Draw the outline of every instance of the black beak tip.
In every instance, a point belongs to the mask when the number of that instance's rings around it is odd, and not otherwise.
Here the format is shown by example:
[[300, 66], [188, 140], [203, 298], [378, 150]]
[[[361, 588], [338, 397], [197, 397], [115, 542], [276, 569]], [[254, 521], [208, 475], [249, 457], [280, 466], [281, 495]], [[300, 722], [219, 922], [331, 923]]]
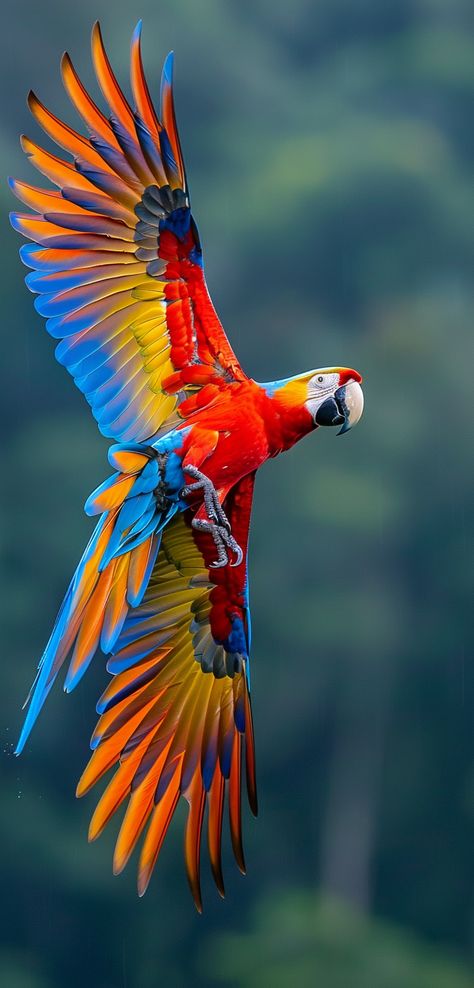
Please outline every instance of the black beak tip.
[[338, 431], [337, 436], [338, 436], [342, 435], [346, 433], [350, 430], [350, 426], [348, 421], [347, 419], [343, 419], [343, 423], [341, 429]]

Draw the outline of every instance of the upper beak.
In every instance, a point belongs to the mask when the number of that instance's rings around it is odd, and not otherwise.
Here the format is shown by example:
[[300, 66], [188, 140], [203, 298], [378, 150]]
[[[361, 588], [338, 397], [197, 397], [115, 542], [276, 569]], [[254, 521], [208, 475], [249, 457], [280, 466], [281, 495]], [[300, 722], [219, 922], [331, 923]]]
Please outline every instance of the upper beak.
[[343, 424], [337, 435], [344, 434], [357, 424], [362, 415], [364, 404], [364, 399], [362, 390], [359, 384], [354, 381], [350, 381], [336, 390], [334, 397], [343, 419]]

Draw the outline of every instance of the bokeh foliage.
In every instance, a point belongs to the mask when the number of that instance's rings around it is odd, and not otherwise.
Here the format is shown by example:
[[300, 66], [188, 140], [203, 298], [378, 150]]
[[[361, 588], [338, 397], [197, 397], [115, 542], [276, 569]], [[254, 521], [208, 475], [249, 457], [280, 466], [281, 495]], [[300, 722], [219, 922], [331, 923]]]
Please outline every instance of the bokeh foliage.
[[129, 35], [138, 15], [144, 18], [144, 57], [153, 93], [157, 93], [161, 60], [171, 46], [176, 52], [178, 114], [212, 295], [244, 367], [259, 381], [336, 363], [357, 367], [365, 376], [366, 414], [358, 429], [343, 439], [322, 432], [263, 470], [257, 488], [252, 535], [253, 677], [261, 815], [245, 827], [249, 876], [243, 881], [228, 867], [228, 898], [221, 904], [205, 875], [205, 917], [195, 916], [184, 881], [179, 826], [173, 828], [147, 897], [135, 899], [133, 865], [119, 882], [111, 877], [112, 832], [88, 848], [85, 838], [93, 798], [76, 804], [72, 791], [87, 755], [96, 698], [107, 678], [100, 659], [72, 698], [55, 691], [21, 761], [10, 756], [21, 720], [20, 706], [73, 568], [90, 529], [80, 504], [107, 472], [106, 449], [82, 399], [53, 358], [53, 348], [23, 284], [15, 234], [7, 228], [8, 190], [2, 185], [2, 452], [2, 768], [0, 831], [3, 851], [0, 982], [11, 988], [146, 988], [212, 984], [346, 988], [467, 988], [472, 970], [474, 781], [472, 741], [473, 674], [466, 643], [471, 620], [467, 554], [471, 484], [472, 355], [474, 11], [469, 0], [227, 0], [142, 0], [142, 4], [7, 0], [2, 19], [2, 171], [32, 181], [33, 173], [16, 148], [19, 130], [38, 136], [23, 105], [30, 84], [54, 111], [72, 116], [58, 83], [58, 55], [67, 46], [86, 82], [92, 82], [88, 53], [89, 26], [100, 15], [113, 64], [126, 80]]

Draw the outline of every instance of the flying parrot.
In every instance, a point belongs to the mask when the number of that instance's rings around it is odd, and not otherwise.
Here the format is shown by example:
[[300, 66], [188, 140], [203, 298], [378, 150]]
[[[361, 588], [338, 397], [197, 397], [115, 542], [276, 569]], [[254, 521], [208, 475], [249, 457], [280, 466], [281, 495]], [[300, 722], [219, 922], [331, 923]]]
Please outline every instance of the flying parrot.
[[246, 375], [231, 347], [207, 291], [198, 229], [190, 210], [188, 187], [173, 103], [171, 53], [163, 63], [159, 115], [153, 106], [142, 66], [139, 23], [131, 40], [131, 102], [124, 96], [106, 55], [98, 23], [92, 30], [92, 58], [97, 79], [109, 111], [106, 116], [89, 95], [66, 53], [61, 64], [64, 87], [88, 132], [87, 137], [60, 121], [31, 92], [27, 100], [35, 120], [68, 157], [57, 156], [24, 136], [21, 145], [32, 164], [55, 188], [40, 188], [12, 179], [11, 190], [31, 211], [11, 214], [12, 226], [29, 241], [19, 249], [23, 263], [31, 269], [25, 280], [56, 344], [55, 354], [87, 399], [102, 435], [114, 441], [107, 456], [114, 473], [88, 497], [84, 511], [98, 521], [67, 591], [28, 698], [28, 710], [15, 753], [20, 754], [60, 669], [68, 661], [64, 691], [73, 690], [100, 649], [112, 678], [97, 704], [99, 719], [91, 740], [92, 755], [76, 788], [81, 797], [109, 770], [115, 770], [97, 805], [90, 824], [89, 839], [95, 840], [124, 801], [128, 801], [115, 847], [113, 871], [120, 874], [144, 831], [138, 866], [138, 893], [144, 894], [180, 796], [189, 804], [185, 833], [186, 870], [196, 906], [201, 911], [200, 846], [205, 812], [210, 863], [217, 889], [224, 896], [221, 856], [223, 813], [227, 801], [232, 848], [240, 871], [245, 872], [241, 817], [241, 775], [245, 775], [250, 809], [257, 814], [256, 776], [249, 679], [250, 626], [247, 549], [255, 475], [261, 465], [321, 426], [338, 426], [343, 434], [361, 418], [363, 404], [360, 373], [345, 367], [325, 367], [263, 385]]

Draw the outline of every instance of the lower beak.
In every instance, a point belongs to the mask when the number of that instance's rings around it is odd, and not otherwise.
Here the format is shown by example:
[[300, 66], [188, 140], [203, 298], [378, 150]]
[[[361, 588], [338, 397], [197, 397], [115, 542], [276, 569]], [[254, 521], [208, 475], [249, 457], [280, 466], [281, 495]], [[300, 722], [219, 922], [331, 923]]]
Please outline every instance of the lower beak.
[[344, 434], [352, 428], [360, 419], [363, 411], [364, 403], [364, 399], [362, 390], [359, 384], [355, 381], [352, 381], [336, 390], [334, 398], [342, 417], [343, 423], [338, 435]]

